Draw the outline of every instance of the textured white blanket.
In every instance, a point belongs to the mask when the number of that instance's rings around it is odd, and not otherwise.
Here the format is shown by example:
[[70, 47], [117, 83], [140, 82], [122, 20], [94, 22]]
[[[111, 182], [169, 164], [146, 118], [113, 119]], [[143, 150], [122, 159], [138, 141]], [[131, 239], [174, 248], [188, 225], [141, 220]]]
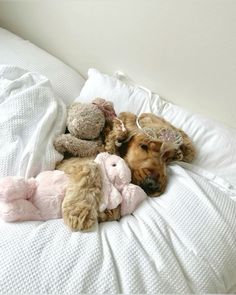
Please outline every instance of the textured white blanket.
[[159, 198], [149, 198], [140, 205], [133, 215], [125, 217], [119, 222], [112, 222], [99, 225], [93, 232], [81, 233], [71, 233], [60, 220], [44, 222], [29, 222], [13, 224], [0, 223], [0, 292], [12, 294], [56, 294], [103, 293], [112, 294], [123, 293], [128, 294], [147, 293], [151, 294], [164, 293], [236, 293], [236, 210], [235, 193], [214, 184], [208, 179], [189, 170], [191, 166], [183, 168], [177, 165], [172, 165], [169, 170], [170, 180], [166, 193]]
[[[169, 167], [169, 182], [166, 192], [159, 198], [148, 198], [137, 209], [132, 216], [126, 216], [120, 222], [100, 223], [91, 233], [70, 232], [61, 219], [44, 222], [0, 223], [0, 294], [56, 294], [105, 293], [110, 294], [129, 293], [236, 293], [236, 194], [224, 180], [195, 166], [184, 164]], [[45, 77], [10, 66], [0, 66], [0, 176], [12, 174], [28, 176], [37, 174], [40, 170], [53, 169], [56, 161], [61, 158], [52, 145], [53, 136], [63, 131], [65, 120], [65, 109], [62, 103], [53, 95], [49, 81]]]
[[14, 66], [0, 65], [0, 176], [13, 175], [19, 175], [27, 177], [35, 176], [41, 171], [54, 169], [56, 162], [63, 158], [53, 147], [53, 140], [56, 135], [64, 132], [66, 116], [66, 109], [62, 101], [55, 96], [52, 90], [51, 84], [47, 78], [37, 73], [30, 72]]

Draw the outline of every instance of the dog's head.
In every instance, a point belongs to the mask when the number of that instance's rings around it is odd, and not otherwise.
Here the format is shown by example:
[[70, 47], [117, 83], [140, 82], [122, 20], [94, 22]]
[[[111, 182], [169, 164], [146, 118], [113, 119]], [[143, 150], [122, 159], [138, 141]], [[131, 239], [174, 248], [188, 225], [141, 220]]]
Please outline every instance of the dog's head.
[[167, 184], [167, 179], [166, 166], [169, 161], [176, 151], [175, 145], [167, 144], [157, 140], [153, 140], [146, 134], [139, 129], [136, 124], [136, 116], [131, 113], [126, 112], [120, 114], [120, 118], [123, 122], [128, 132], [128, 137], [122, 144], [119, 151], [121, 156], [123, 157], [131, 170], [132, 176], [132, 182], [142, 187], [146, 193], [150, 196], [155, 196], [159, 195], [164, 192]]

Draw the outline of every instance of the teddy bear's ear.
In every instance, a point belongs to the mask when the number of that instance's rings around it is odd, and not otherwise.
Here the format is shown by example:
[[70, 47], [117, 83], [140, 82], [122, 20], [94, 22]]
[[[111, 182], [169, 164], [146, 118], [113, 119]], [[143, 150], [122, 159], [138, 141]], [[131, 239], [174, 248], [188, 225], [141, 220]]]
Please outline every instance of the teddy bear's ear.
[[110, 101], [104, 100], [106, 99], [101, 98], [97, 97], [99, 98], [95, 98], [92, 102], [92, 104], [96, 105], [103, 113], [105, 117], [106, 121], [112, 121], [116, 116], [116, 115], [113, 103]]

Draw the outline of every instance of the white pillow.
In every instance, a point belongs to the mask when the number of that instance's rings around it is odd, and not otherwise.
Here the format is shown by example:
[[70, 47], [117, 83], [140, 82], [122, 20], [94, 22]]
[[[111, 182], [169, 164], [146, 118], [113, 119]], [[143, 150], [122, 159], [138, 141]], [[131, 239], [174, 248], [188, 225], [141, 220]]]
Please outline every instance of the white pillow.
[[26, 40], [25, 40], [2, 28], [0, 28], [0, 64], [4, 64], [13, 65], [23, 68], [33, 72], [38, 72], [47, 77], [50, 81], [52, 85], [54, 91], [67, 105], [72, 103], [73, 100], [78, 96], [83, 85], [85, 80], [81, 75], [65, 64], [55, 57]]
[[79, 96], [75, 101], [87, 102], [92, 100], [97, 97], [101, 97], [108, 100], [112, 101], [114, 103], [114, 107], [117, 114], [124, 111], [131, 111], [137, 114], [144, 112], [151, 112], [152, 110], [151, 106], [153, 102], [149, 97], [150, 93], [143, 89], [138, 86], [125, 83], [115, 77], [100, 73], [97, 69], [89, 69], [88, 74], [88, 78], [85, 83], [81, 91]]
[[169, 121], [175, 126], [184, 130], [192, 139], [197, 149], [198, 155], [193, 165], [195, 165], [212, 172], [228, 181], [236, 188], [236, 130], [207, 117], [203, 116], [199, 114], [195, 114], [173, 104], [170, 103], [165, 105], [160, 114], [162, 116]]
[[192, 113], [180, 107], [166, 101], [159, 97], [158, 95], [143, 87], [130, 83], [129, 79], [124, 76], [111, 76], [101, 73], [95, 69], [89, 69], [88, 74], [88, 78], [81, 91], [80, 96], [76, 99], [84, 102], [89, 101], [96, 97], [102, 97], [113, 102], [117, 113], [124, 111], [130, 111], [139, 114], [143, 112], [152, 112], [159, 116], [163, 116], [167, 120], [177, 127], [181, 128], [190, 136], [193, 141], [198, 153], [196, 160], [194, 161], [194, 165], [211, 172], [218, 176], [223, 178], [236, 188], [236, 130], [232, 128], [227, 127], [220, 123], [204, 116]]

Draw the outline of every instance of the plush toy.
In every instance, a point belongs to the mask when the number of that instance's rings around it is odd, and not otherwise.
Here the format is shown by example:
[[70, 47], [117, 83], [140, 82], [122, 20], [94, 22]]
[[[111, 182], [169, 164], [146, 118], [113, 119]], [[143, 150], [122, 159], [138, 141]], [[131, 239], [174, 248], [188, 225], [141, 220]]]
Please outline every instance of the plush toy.
[[106, 209], [113, 209], [120, 205], [121, 205], [121, 216], [127, 215], [132, 213], [135, 209], [147, 196], [141, 187], [130, 183], [131, 181], [131, 172], [125, 161], [120, 157], [116, 155], [111, 155], [105, 152], [97, 155], [94, 162], [99, 163], [102, 174], [102, 199], [100, 203], [100, 212], [102, 212]]
[[22, 177], [7, 176], [0, 179], [0, 218], [8, 222], [18, 221], [35, 220], [43, 221], [57, 218], [61, 218], [61, 206], [66, 190], [68, 183], [68, 177], [63, 171], [56, 170], [52, 171], [41, 172], [36, 178], [25, 179]]
[[[58, 170], [41, 172], [36, 178], [26, 179], [22, 177], [7, 176], [0, 179], [0, 218], [8, 222], [19, 221], [34, 220], [43, 221], [62, 217], [62, 202], [67, 200], [67, 187], [69, 194], [71, 189], [70, 185], [69, 178], [63, 171]], [[146, 198], [145, 192], [138, 186], [130, 183], [131, 179], [131, 172], [124, 160], [118, 156], [107, 153], [101, 153], [96, 157], [94, 165], [97, 164], [101, 173], [102, 185], [100, 196], [99, 211], [102, 212], [108, 209], [113, 209], [121, 205], [121, 216], [132, 213], [137, 206]], [[79, 205], [73, 200], [73, 206]]]
[[96, 98], [90, 103], [79, 103], [79, 102], [72, 104], [68, 110], [67, 121], [67, 128], [69, 133], [60, 135], [55, 139], [54, 144], [55, 149], [59, 152], [63, 154], [66, 152], [74, 156], [85, 157], [90, 156], [94, 156], [100, 152], [105, 150], [104, 149], [101, 138], [101, 134], [106, 124], [109, 124], [116, 116], [113, 106], [112, 102], [110, 102], [100, 98]]

